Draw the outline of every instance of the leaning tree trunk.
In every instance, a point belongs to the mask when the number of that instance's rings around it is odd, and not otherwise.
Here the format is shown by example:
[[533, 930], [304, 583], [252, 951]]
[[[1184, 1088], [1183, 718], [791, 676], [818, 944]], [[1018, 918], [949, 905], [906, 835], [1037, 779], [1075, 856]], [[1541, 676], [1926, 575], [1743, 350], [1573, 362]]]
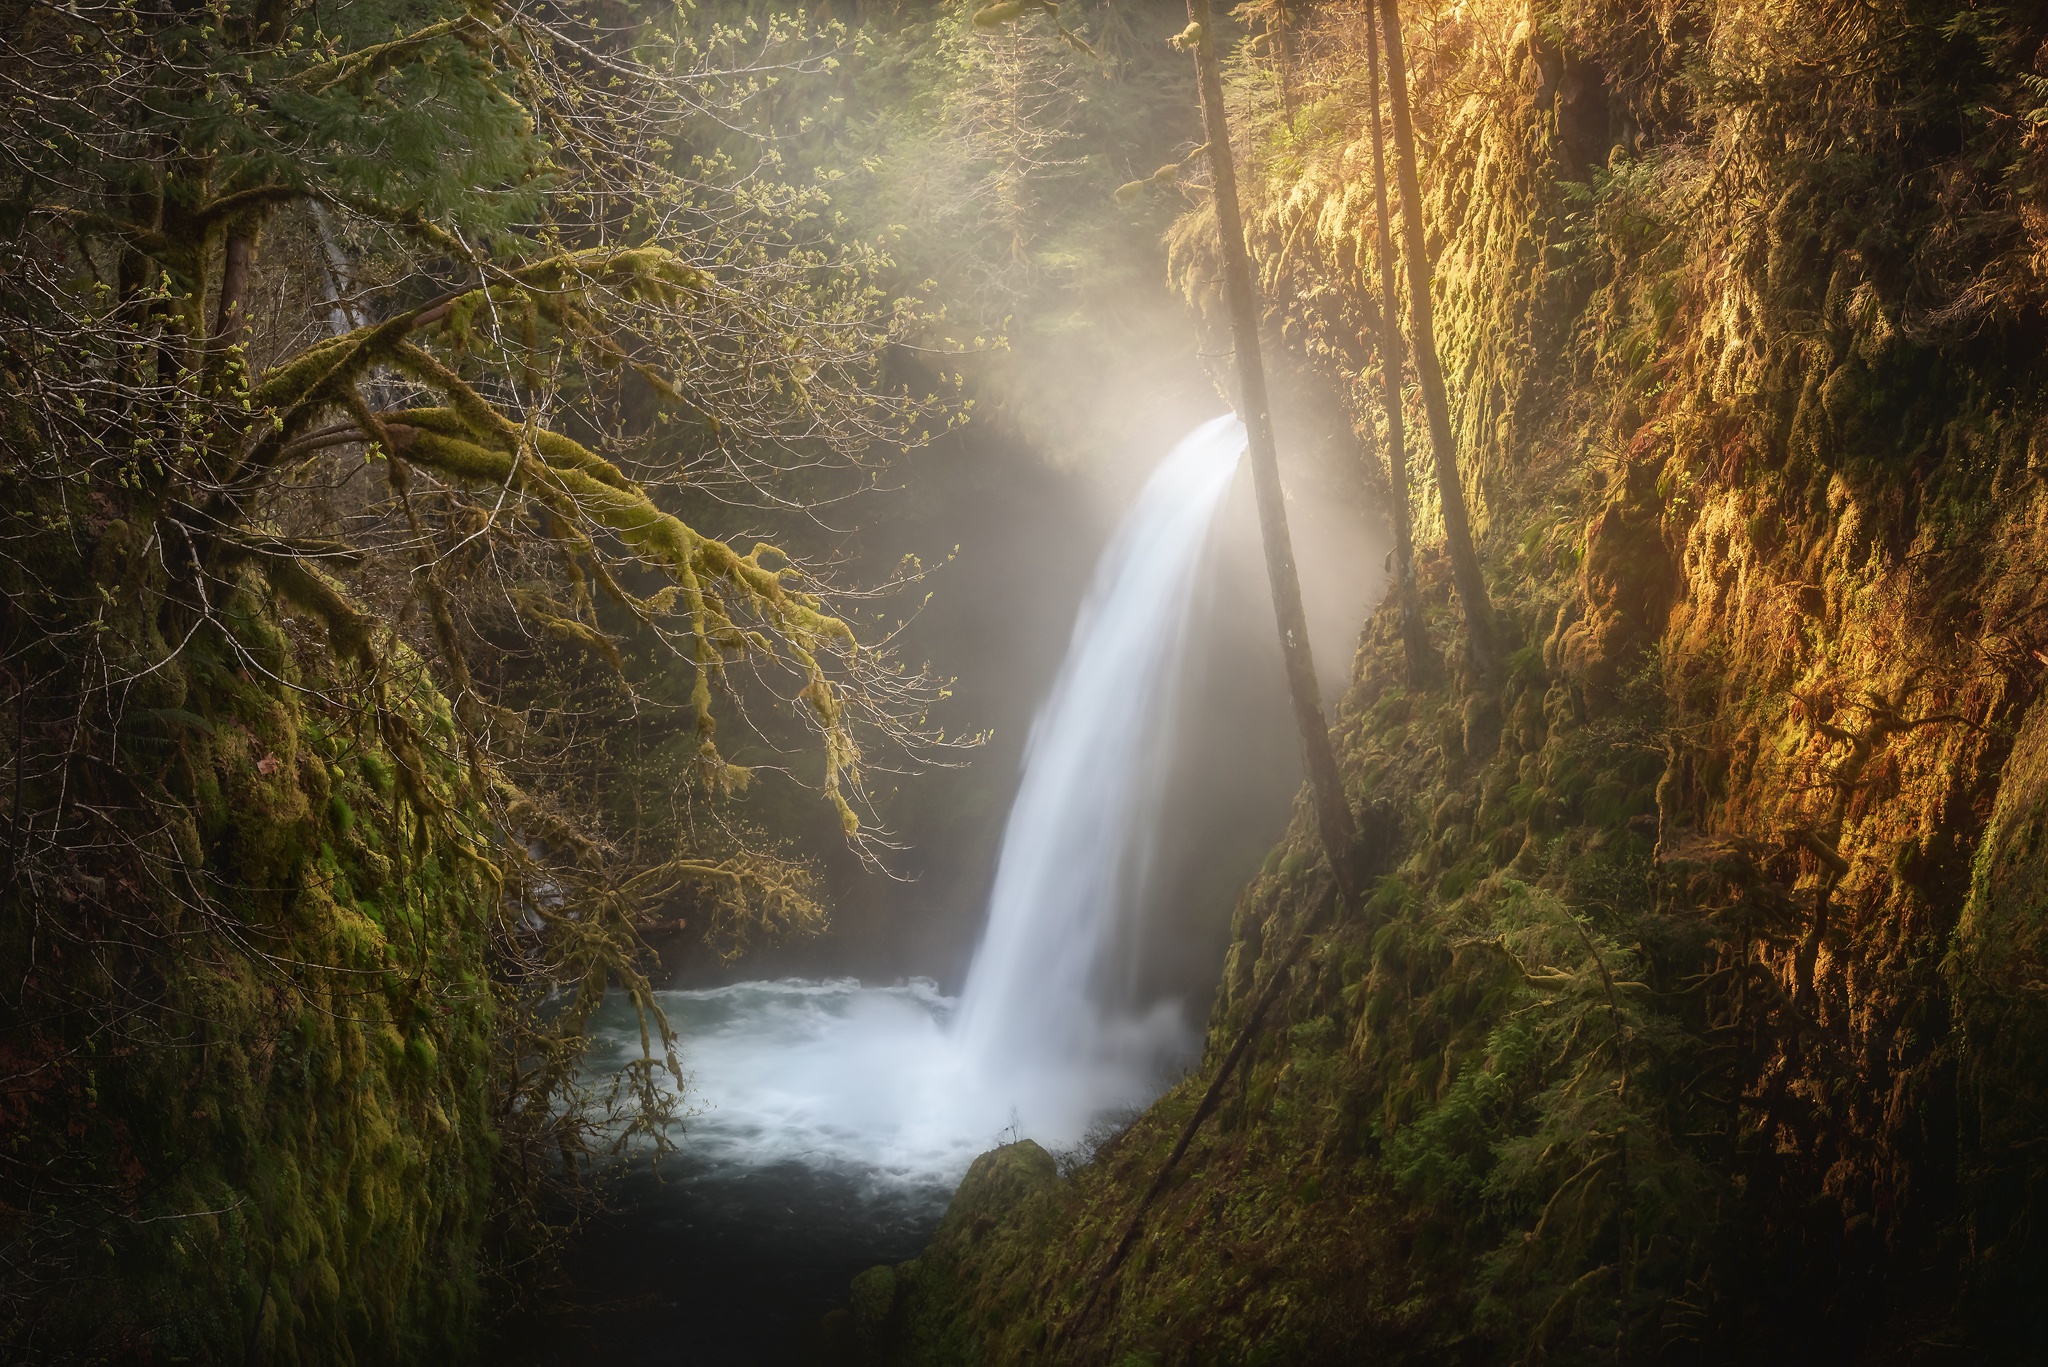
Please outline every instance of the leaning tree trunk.
[[1431, 431], [1434, 464], [1454, 579], [1466, 618], [1469, 660], [1477, 680], [1493, 679], [1499, 666], [1494, 617], [1474, 545], [1459, 473], [1447, 398], [1435, 340], [1429, 264], [1426, 251], [1397, 0], [1381, 0], [1389, 93], [1404, 223], [1404, 245], [1409, 275], [1416, 368]]
[[249, 373], [247, 358], [238, 349], [247, 343], [250, 330], [250, 293], [259, 237], [265, 214], [254, 210], [231, 222], [225, 234], [213, 332], [204, 363], [214, 384], [227, 391], [245, 382]]
[[1391, 236], [1380, 112], [1380, 76], [1377, 33], [1371, 8], [1367, 8], [1369, 101], [1381, 297], [1379, 349], [1382, 362], [1384, 406], [1388, 427], [1389, 486], [1395, 535], [1396, 590], [1410, 685], [1421, 685], [1435, 675], [1438, 662], [1427, 636], [1414, 569], [1411, 514], [1409, 502], [1401, 381], [1404, 362], [1403, 341], [1397, 324], [1399, 305]]
[[1343, 791], [1319, 696], [1279, 476], [1276, 447], [1258, 333], [1259, 313], [1244, 242], [1229, 134], [1215, 54], [1209, 0], [1188, 0], [1188, 12], [1196, 37], [1195, 52], [1224, 272], [1225, 292], [1239, 377], [1239, 405], [1246, 428], [1263, 544], [1295, 718], [1322, 843], [1338, 886], [1349, 902], [1357, 890], [1352, 872], [1357, 826]]

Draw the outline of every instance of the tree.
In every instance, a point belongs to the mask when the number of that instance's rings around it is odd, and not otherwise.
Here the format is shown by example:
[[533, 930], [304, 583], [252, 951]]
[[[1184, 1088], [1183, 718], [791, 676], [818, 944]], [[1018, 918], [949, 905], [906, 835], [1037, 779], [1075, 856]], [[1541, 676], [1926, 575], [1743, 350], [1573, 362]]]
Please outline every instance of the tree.
[[[169, 1240], [139, 1264], [162, 1274], [92, 1330], [107, 1348], [283, 1356], [283, 1343], [419, 1327], [419, 1258], [464, 1265], [481, 1235], [477, 1164], [533, 1175], [594, 1139], [573, 1093], [577, 1028], [611, 984], [643, 1007], [645, 1057], [627, 1079], [643, 1124], [659, 1127], [676, 1065], [638, 960], [645, 919], [686, 892], [729, 927], [814, 921], [801, 868], [757, 841], [674, 822], [648, 848], [618, 848], [577, 796], [574, 723], [521, 678], [573, 657], [619, 668], [627, 647], [682, 675], [691, 791], [710, 804], [749, 781], [720, 736], [720, 718], [810, 737], [810, 778], [857, 843], [863, 753], [877, 744], [920, 748], [934, 683], [859, 641], [831, 583], [766, 540], [744, 549], [704, 530], [704, 519], [792, 519], [867, 482], [876, 456], [945, 420], [931, 402], [886, 387], [886, 354], [912, 319], [871, 284], [880, 259], [823, 232], [817, 195], [778, 178], [773, 144], [748, 139], [750, 103], [779, 81], [825, 71], [830, 52], [787, 24], [693, 33], [678, 15], [613, 28], [586, 10], [360, 0], [314, 10], [254, 0], [204, 8], [7, 4], [0, 32], [5, 259], [0, 259], [0, 749], [8, 798], [0, 1047], [36, 1082], [9, 1112], [24, 1135], [0, 1181], [0, 1343], [56, 1296], [84, 1312], [120, 1241]], [[264, 1177], [348, 1145], [295, 1129], [270, 1060], [288, 1026], [328, 1083], [384, 1089], [394, 1122], [456, 1184], [428, 1234], [407, 1225], [397, 1195], [342, 1249], [326, 1226], [353, 1198]], [[302, 1289], [321, 1248], [383, 1269], [348, 1285], [360, 1316]], [[206, 1276], [179, 1283], [173, 1256], [208, 1210]], [[470, 1302], [455, 1288], [433, 1303], [446, 1328]], [[185, 1329], [175, 1305], [212, 1299]]]
[[1224, 285], [1237, 371], [1239, 408], [1245, 424], [1264, 549], [1294, 715], [1320, 835], [1333, 875], [1348, 901], [1359, 891], [1353, 871], [1358, 827], [1343, 789], [1320, 701], [1285, 511], [1258, 330], [1259, 312], [1245, 248], [1230, 140], [1207, 0], [1189, 0], [1189, 38], [1194, 48], [1212, 178], [1212, 192], [1224, 270]]
[[1401, 197], [1416, 370], [1430, 426], [1432, 451], [1454, 581], [1464, 609], [1469, 660], [1479, 681], [1494, 679], [1500, 664], [1493, 611], [1471, 533], [1456, 456], [1455, 441], [1435, 338], [1430, 265], [1427, 255], [1397, 0], [1381, 0], [1388, 83]]
[[1411, 519], [1408, 495], [1402, 395], [1403, 348], [1398, 326], [1398, 297], [1391, 241], [1380, 117], [1380, 88], [1377, 38], [1369, 6], [1366, 38], [1380, 297], [1376, 338], [1381, 359], [1383, 404], [1388, 428], [1388, 459], [1390, 502], [1395, 534], [1395, 589], [1400, 611], [1405, 654], [1411, 684], [1429, 680], [1438, 662], [1428, 639], [1415, 578]]

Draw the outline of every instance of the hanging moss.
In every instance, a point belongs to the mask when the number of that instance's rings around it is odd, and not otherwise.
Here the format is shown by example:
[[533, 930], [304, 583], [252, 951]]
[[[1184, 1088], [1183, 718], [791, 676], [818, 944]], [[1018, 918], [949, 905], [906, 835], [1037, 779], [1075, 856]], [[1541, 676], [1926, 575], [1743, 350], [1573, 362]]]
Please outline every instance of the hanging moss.
[[[0, 934], [0, 956], [36, 967], [5, 1023], [7, 1056], [38, 1079], [6, 1093], [11, 1159], [46, 1174], [38, 1190], [0, 1213], [0, 1225], [49, 1272], [34, 1335], [90, 1358], [301, 1363], [456, 1360], [465, 1355], [484, 1288], [483, 1237], [493, 1198], [496, 1007], [487, 982], [487, 934], [499, 899], [492, 873], [421, 830], [393, 793], [392, 762], [357, 718], [311, 716], [309, 698], [274, 611], [246, 587], [222, 614], [232, 635], [196, 634], [185, 656], [157, 669], [156, 700], [182, 703], [173, 716], [159, 708], [121, 738], [158, 776], [149, 809], [170, 814], [168, 845], [193, 857], [196, 883], [149, 882], [115, 864], [121, 887], [77, 887], [65, 914], [90, 922], [146, 927], [173, 953], [109, 941], [94, 954], [32, 953], [37, 918], [13, 914]], [[287, 686], [273, 689], [229, 659], [257, 663]], [[431, 704], [398, 699], [424, 725]], [[401, 881], [381, 846], [414, 871]], [[17, 1342], [28, 1325], [0, 1325]], [[440, 792], [463, 822], [452, 788]]]

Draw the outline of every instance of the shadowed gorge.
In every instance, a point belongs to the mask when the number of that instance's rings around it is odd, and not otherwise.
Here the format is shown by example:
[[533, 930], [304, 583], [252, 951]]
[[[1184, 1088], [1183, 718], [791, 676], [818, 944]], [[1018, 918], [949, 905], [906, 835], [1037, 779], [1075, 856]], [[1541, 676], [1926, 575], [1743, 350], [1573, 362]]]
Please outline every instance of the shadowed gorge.
[[2048, 711], [2048, 13], [1955, 0], [1115, 0], [614, 6], [384, 0], [60, 7], [0, 4], [0, 824], [0, 1358], [36, 1362], [784, 1362], [899, 1367], [1012, 1364], [2029, 1363], [2048, 1341]]

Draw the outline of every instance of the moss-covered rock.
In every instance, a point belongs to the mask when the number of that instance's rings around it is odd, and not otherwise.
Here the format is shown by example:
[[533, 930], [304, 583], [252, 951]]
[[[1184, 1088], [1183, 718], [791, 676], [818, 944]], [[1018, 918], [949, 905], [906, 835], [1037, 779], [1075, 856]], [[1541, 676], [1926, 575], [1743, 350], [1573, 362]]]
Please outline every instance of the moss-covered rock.
[[1028, 1256], [1064, 1213], [1062, 1184], [1054, 1158], [1036, 1143], [1025, 1139], [978, 1156], [953, 1196], [929, 1247], [917, 1258], [894, 1267], [873, 1267], [854, 1280], [848, 1304], [826, 1317], [822, 1361], [853, 1367], [964, 1367], [982, 1361], [990, 1336], [1027, 1355], [1043, 1343], [1044, 1319], [1017, 1319], [1010, 1313], [1027, 1300], [1002, 1281], [985, 1278], [986, 1268]]
[[[0, 1179], [0, 1236], [18, 1251], [0, 1299], [0, 1352], [104, 1360], [314, 1363], [445, 1361], [466, 1357], [483, 1291], [482, 1249], [497, 1157], [497, 1011], [487, 972], [499, 898], [495, 871], [461, 849], [471, 818], [454, 786], [430, 777], [443, 814], [432, 825], [368, 776], [390, 760], [376, 726], [333, 710], [331, 681], [302, 672], [267, 605], [246, 589], [226, 614], [235, 634], [196, 631], [183, 655], [157, 668], [160, 708], [131, 710], [117, 733], [129, 770], [152, 776], [127, 817], [108, 826], [104, 849], [65, 879], [37, 879], [0, 926], [0, 957], [23, 975], [0, 1007], [0, 1126], [16, 1176]], [[446, 705], [425, 691], [388, 704], [424, 731]], [[271, 674], [231, 664], [256, 658]]]

